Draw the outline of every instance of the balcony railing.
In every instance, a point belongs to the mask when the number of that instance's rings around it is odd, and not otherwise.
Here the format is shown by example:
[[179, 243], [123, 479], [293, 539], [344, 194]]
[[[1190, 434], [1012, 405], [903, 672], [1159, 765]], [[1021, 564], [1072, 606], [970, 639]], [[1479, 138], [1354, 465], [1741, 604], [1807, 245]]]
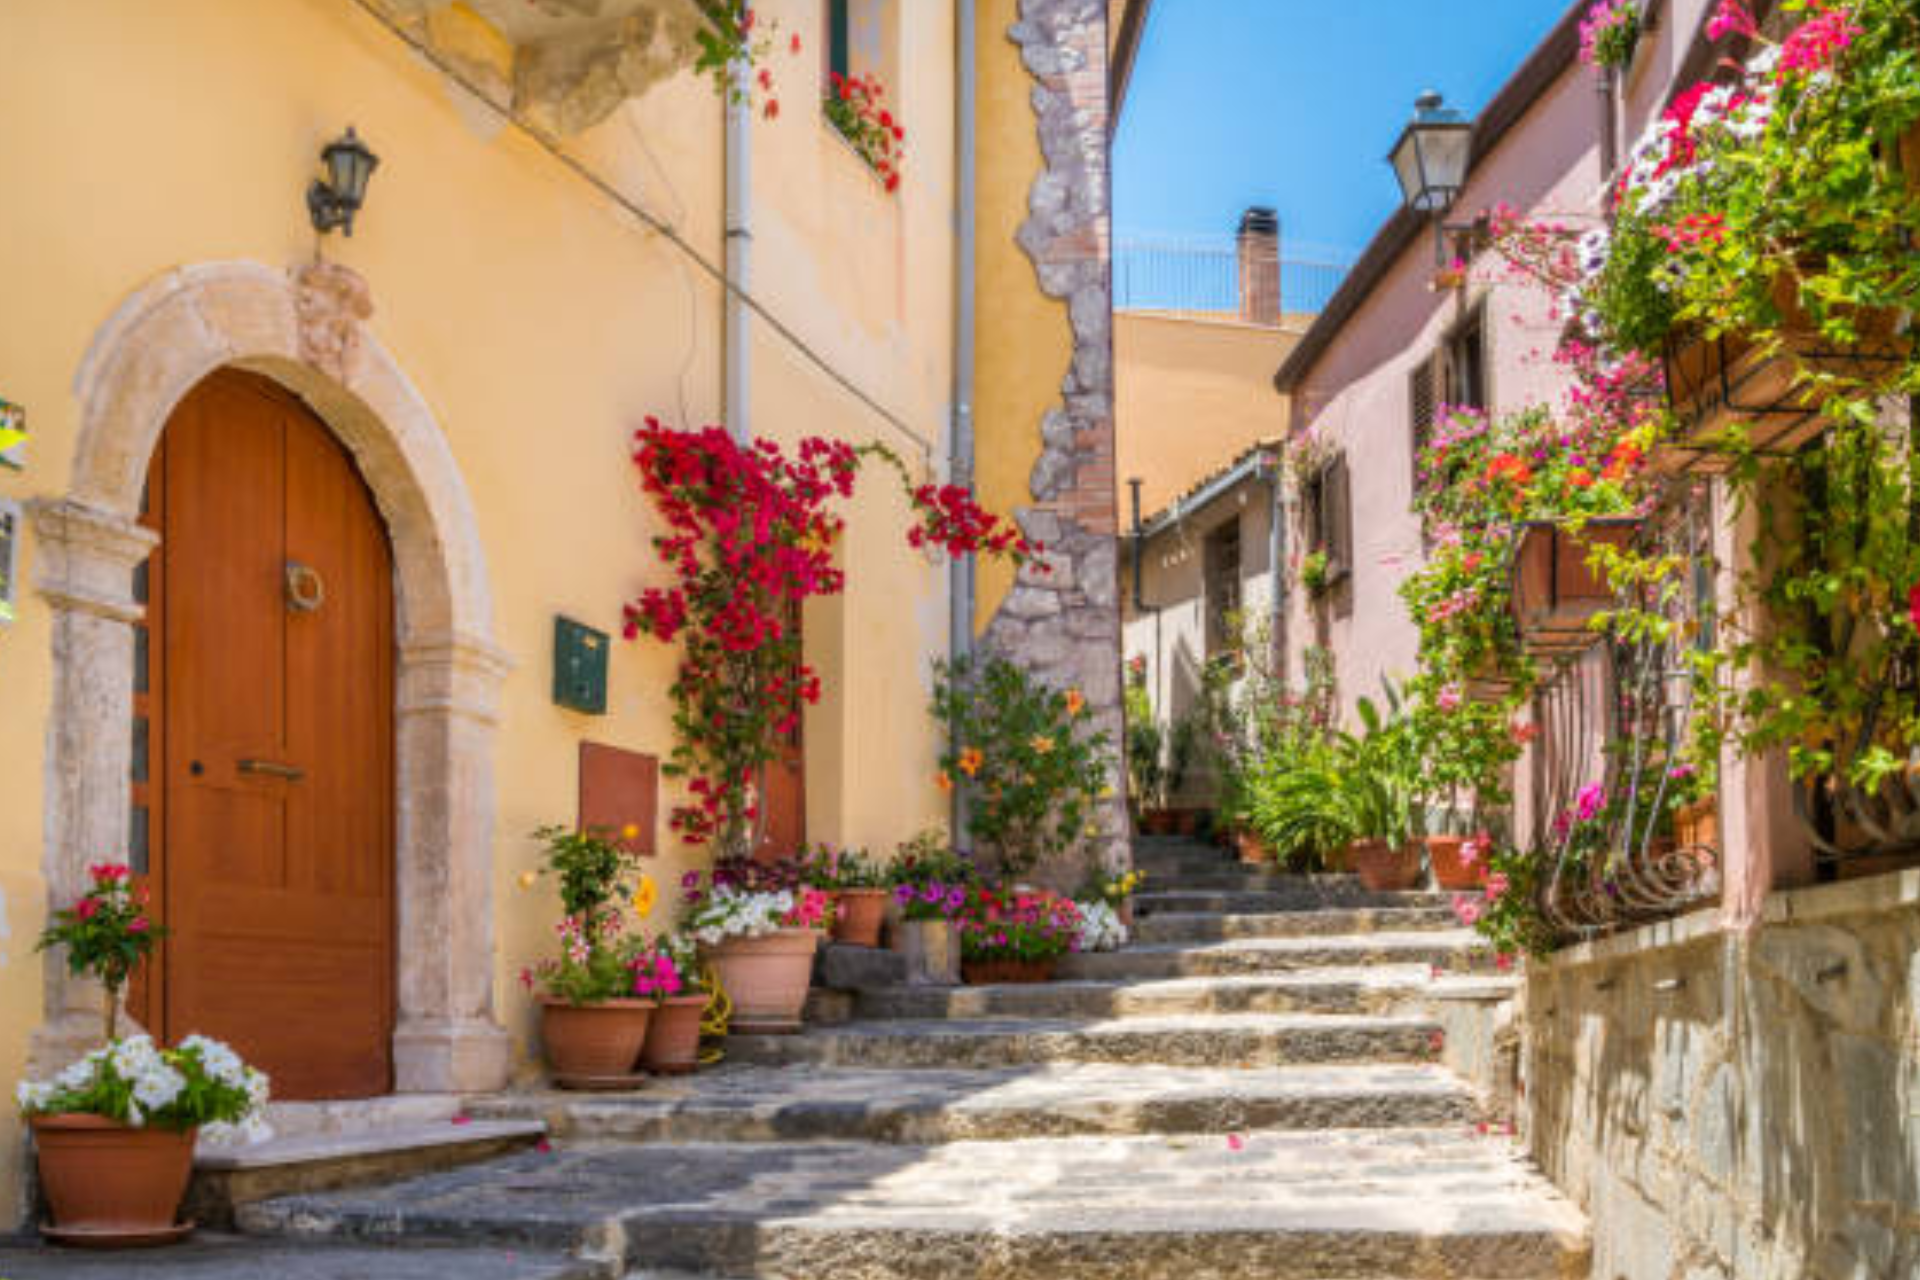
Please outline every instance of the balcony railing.
[[[1232, 237], [1180, 239], [1117, 238], [1113, 255], [1114, 306], [1118, 310], [1238, 316], [1242, 313], [1242, 281], [1238, 246]], [[1279, 263], [1279, 323], [1284, 327], [1303, 328], [1327, 303], [1351, 267], [1351, 259], [1333, 250], [1283, 250]]]

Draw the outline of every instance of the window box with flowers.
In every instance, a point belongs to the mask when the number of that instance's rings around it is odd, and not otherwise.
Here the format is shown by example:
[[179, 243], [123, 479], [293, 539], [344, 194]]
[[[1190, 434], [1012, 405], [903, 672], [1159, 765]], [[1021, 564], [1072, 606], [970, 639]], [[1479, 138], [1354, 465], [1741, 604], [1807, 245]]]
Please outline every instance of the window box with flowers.
[[844, 74], [830, 71], [828, 90], [822, 101], [823, 116], [867, 166], [888, 193], [897, 191], [901, 182], [905, 129], [885, 100], [885, 89], [877, 75]]

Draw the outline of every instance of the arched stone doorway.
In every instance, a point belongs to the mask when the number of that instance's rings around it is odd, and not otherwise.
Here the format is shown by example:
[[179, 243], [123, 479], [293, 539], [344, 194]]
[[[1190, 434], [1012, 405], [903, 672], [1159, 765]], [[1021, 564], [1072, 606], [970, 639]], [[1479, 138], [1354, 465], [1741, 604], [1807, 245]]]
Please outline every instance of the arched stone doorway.
[[[173, 410], [188, 391], [218, 369], [233, 367], [260, 374], [299, 396], [351, 453], [388, 528], [397, 585], [396, 723], [397, 1017], [393, 1048], [395, 1086], [403, 1093], [490, 1089], [507, 1079], [508, 1042], [493, 1010], [492, 757], [498, 690], [511, 664], [491, 638], [491, 601], [476, 521], [447, 444], [423, 401], [364, 325], [371, 309], [358, 277], [321, 263], [284, 272], [255, 263], [233, 262], [178, 268], [129, 298], [97, 335], [76, 380], [82, 423], [67, 497], [33, 503], [35, 586], [53, 608], [54, 685], [49, 713], [44, 868], [52, 901], [67, 902], [83, 888], [86, 863], [127, 847], [134, 624], [133, 569], [150, 552], [155, 536], [137, 523], [148, 460]], [[36, 1069], [54, 1068], [98, 1038], [98, 1002], [91, 987], [47, 963], [46, 1020], [33, 1042]]]

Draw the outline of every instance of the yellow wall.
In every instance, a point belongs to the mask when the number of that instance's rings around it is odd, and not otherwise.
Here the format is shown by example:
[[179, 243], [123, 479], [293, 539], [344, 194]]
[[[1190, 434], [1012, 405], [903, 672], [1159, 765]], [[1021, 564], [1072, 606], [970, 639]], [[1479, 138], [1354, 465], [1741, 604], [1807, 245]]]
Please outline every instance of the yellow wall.
[[[1059, 405], [1061, 382], [1072, 360], [1073, 340], [1065, 303], [1042, 294], [1032, 262], [1013, 238], [1027, 215], [1030, 189], [1043, 164], [1031, 102], [1033, 82], [1006, 30], [1018, 19], [1017, 0], [978, 0], [976, 59], [978, 82], [978, 147], [976, 375], [974, 385], [976, 489], [987, 508], [1004, 513], [1033, 502], [1028, 480], [1041, 452], [1040, 421], [1048, 410]], [[1012, 586], [1012, 571], [1002, 563], [981, 559], [977, 573], [975, 625], [983, 629]]]
[[1274, 390], [1273, 375], [1300, 335], [1284, 329], [1245, 324], [1229, 318], [1135, 314], [1114, 317], [1117, 467], [1125, 520], [1128, 479], [1142, 478], [1142, 516], [1152, 516], [1202, 478], [1227, 465], [1257, 441], [1279, 437], [1285, 430], [1285, 399]]
[[[0, 395], [28, 406], [33, 433], [24, 474], [0, 472], [0, 496], [63, 494], [79, 425], [74, 375], [98, 328], [139, 285], [180, 264], [244, 258], [283, 268], [315, 251], [302, 200], [320, 145], [351, 121], [383, 159], [353, 240], [331, 237], [324, 250], [368, 279], [377, 310], [371, 326], [441, 423], [476, 510], [493, 586], [496, 639], [514, 654], [496, 755], [498, 1002], [517, 1035], [531, 1014], [511, 974], [547, 949], [555, 904], [514, 887], [537, 853], [526, 832], [575, 813], [577, 742], [585, 737], [666, 756], [671, 744], [666, 695], [674, 656], [650, 640], [615, 646], [608, 717], [579, 717], [549, 704], [549, 633], [557, 611], [617, 633], [621, 603], [657, 577], [645, 540], [654, 526], [627, 459], [630, 431], [647, 412], [697, 423], [719, 416], [721, 293], [684, 257], [442, 78], [353, 5], [337, 0], [88, 0], [15, 0], [0, 8], [0, 119], [0, 172], [10, 174], [0, 246]], [[951, 384], [951, 6], [917, 1], [900, 21], [909, 161], [900, 197], [888, 198], [813, 109], [818, 57], [776, 60], [784, 111], [756, 125], [756, 293], [826, 360], [923, 436], [939, 440]], [[848, 597], [820, 606], [810, 648], [836, 691], [810, 724], [812, 834], [884, 850], [945, 810], [931, 782], [936, 741], [925, 711], [928, 661], [944, 633], [944, 569], [903, 546], [904, 507], [876, 473], [851, 515]], [[39, 1011], [43, 768], [51, 670], [49, 610], [25, 588], [18, 621], [0, 637], [0, 1081], [17, 1080]], [[583, 159], [677, 227], [710, 260], [720, 259], [722, 112], [707, 82], [681, 74], [571, 142]], [[786, 443], [811, 433], [887, 441], [922, 466], [918, 449], [762, 327], [754, 344], [756, 431]], [[761, 6], [818, 50], [819, 6], [809, 0], [771, 0]], [[8, 1108], [0, 1122], [0, 1205], [13, 1206], [18, 1134]], [[694, 859], [662, 827], [664, 888]]]

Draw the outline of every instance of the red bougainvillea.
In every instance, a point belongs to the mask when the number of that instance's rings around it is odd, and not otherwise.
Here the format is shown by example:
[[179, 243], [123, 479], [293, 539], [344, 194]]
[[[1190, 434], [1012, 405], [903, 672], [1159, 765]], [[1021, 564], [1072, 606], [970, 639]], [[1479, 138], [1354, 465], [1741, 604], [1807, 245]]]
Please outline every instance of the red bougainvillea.
[[687, 778], [693, 802], [674, 809], [670, 824], [689, 844], [716, 841], [729, 853], [745, 853], [759, 818], [759, 777], [821, 690], [819, 675], [804, 662], [797, 620], [805, 599], [840, 593], [846, 582], [832, 551], [845, 523], [833, 506], [852, 496], [863, 462], [883, 461], [901, 480], [916, 514], [906, 536], [912, 547], [940, 547], [951, 555], [983, 553], [1023, 563], [1043, 551], [1008, 522], [981, 509], [968, 491], [954, 486], [913, 485], [905, 464], [886, 447], [809, 437], [790, 455], [770, 441], [736, 442], [721, 426], [677, 430], [650, 417], [636, 435], [634, 457], [644, 488], [667, 526], [651, 540], [658, 558], [673, 576], [670, 585], [648, 588], [624, 609], [626, 637], [645, 635], [684, 647], [672, 695], [677, 740], [667, 772]]

